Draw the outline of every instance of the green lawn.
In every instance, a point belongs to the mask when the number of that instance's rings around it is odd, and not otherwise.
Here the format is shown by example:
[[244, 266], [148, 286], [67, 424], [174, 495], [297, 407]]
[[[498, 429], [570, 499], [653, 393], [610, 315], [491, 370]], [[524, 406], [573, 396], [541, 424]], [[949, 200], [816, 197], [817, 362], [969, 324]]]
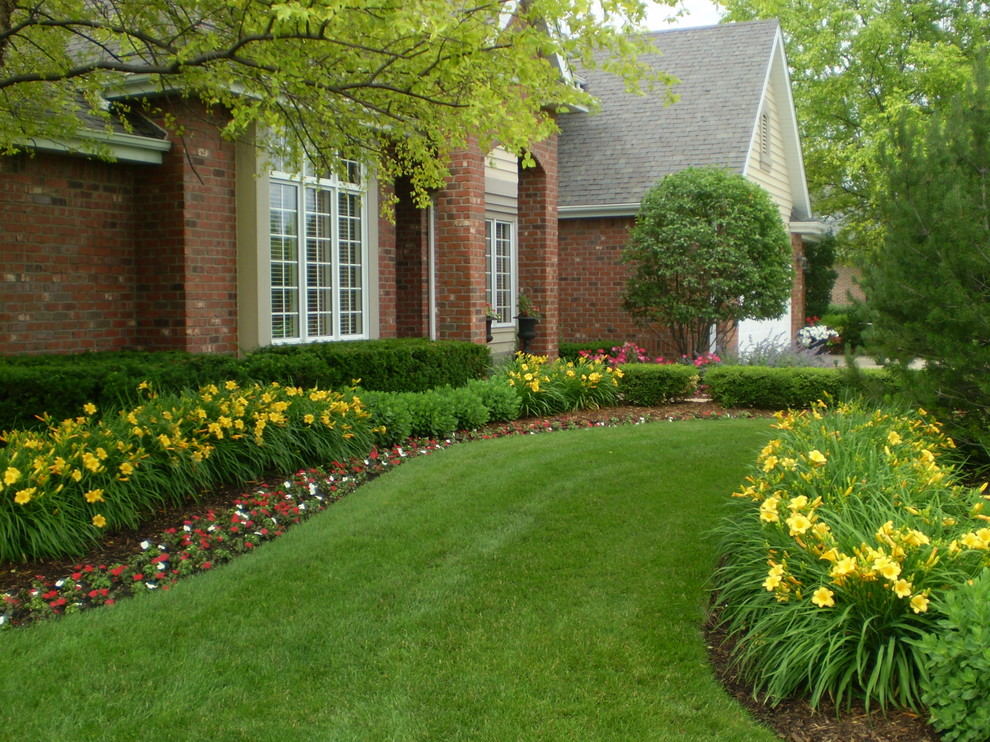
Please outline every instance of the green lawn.
[[721, 691], [706, 662], [701, 625], [715, 547], [705, 533], [771, 431], [766, 419], [664, 423], [512, 437], [463, 445], [406, 463], [273, 543], [220, 569], [180, 583], [168, 593], [151, 593], [112, 607], [0, 635], [0, 737], [19, 740], [499, 740], [774, 740]]

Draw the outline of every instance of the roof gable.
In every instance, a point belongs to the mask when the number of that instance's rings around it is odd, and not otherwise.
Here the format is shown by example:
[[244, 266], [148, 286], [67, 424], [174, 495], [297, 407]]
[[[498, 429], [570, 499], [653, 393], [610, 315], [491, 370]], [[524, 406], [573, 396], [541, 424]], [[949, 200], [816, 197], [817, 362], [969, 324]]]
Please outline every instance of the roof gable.
[[681, 98], [667, 107], [662, 94], [635, 95], [626, 92], [621, 79], [597, 69], [582, 72], [588, 91], [601, 101], [601, 110], [595, 114], [575, 114], [562, 117], [559, 148], [560, 208], [563, 216], [590, 207], [601, 207], [600, 212], [635, 214], [643, 194], [663, 176], [691, 166], [723, 166], [745, 174], [767, 85], [784, 85], [787, 91], [776, 96], [790, 111], [783, 116], [794, 129], [788, 136], [797, 152], [800, 187], [807, 205], [807, 196], [779, 24], [774, 20], [657, 32], [646, 35], [661, 52], [643, 60], [681, 80], [673, 91]]

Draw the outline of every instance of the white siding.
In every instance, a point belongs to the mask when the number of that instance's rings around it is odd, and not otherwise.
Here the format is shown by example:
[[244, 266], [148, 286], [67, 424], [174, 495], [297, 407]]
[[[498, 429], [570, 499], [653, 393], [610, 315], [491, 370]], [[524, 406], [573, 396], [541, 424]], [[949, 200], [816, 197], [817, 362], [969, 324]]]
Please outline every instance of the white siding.
[[[769, 113], [770, 131], [770, 168], [766, 169], [761, 163], [760, 138], [759, 131], [753, 139], [753, 144], [749, 153], [746, 171], [748, 178], [763, 187], [769, 194], [780, 210], [781, 218], [786, 226], [790, 221], [793, 204], [793, 189], [790, 180], [791, 169], [787, 160], [787, 151], [782, 134], [781, 120], [773, 85], [768, 85], [760, 115], [765, 112]], [[759, 114], [755, 125], [759, 127]]]

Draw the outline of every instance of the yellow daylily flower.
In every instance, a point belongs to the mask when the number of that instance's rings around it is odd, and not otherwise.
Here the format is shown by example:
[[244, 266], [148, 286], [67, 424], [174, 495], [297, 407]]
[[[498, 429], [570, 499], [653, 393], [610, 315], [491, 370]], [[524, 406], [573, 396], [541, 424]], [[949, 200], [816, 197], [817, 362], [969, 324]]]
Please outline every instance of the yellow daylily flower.
[[834, 592], [824, 587], [820, 587], [814, 591], [811, 599], [812, 603], [821, 608], [832, 607], [835, 605], [834, 596]]
[[909, 596], [913, 588], [912, 583], [904, 579], [900, 579], [892, 585], [892, 589], [898, 597], [905, 598]]
[[19, 490], [15, 495], [14, 499], [15, 503], [22, 505], [26, 504], [31, 501], [32, 498], [37, 489], [36, 487], [31, 487], [25, 489]]
[[812, 522], [804, 515], [800, 513], [795, 513], [787, 519], [786, 522], [789, 527], [789, 534], [792, 536], [796, 536], [805, 533], [808, 529], [812, 527]]

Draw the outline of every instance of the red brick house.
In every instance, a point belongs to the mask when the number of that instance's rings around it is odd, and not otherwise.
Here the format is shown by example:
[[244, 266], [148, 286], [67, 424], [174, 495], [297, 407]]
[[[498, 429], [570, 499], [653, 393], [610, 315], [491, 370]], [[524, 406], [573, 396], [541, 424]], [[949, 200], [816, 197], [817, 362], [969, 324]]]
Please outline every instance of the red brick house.
[[620, 306], [627, 275], [619, 260], [644, 194], [664, 176], [688, 167], [720, 166], [730, 168], [764, 188], [779, 208], [793, 244], [796, 274], [789, 311], [776, 321], [742, 321], [735, 336], [742, 347], [773, 337], [789, 341], [804, 322], [803, 244], [820, 239], [823, 227], [812, 218], [781, 30], [777, 21], [760, 21], [652, 33], [648, 35], [661, 53], [646, 61], [681, 80], [675, 88], [680, 100], [667, 107], [661, 95], [638, 96], [627, 93], [621, 79], [598, 70], [583, 73], [585, 88], [601, 101], [601, 111], [593, 115], [578, 113], [561, 118], [559, 215], [560, 267], [561, 336], [572, 341], [633, 340], [656, 353], [665, 350], [654, 335], [637, 327]]
[[[447, 186], [436, 193], [428, 210], [414, 208], [407, 183], [380, 184], [354, 164], [345, 176], [284, 173], [249, 142], [232, 143], [219, 137], [222, 115], [185, 100], [170, 103], [184, 132], [181, 140], [169, 138], [155, 121], [139, 120], [108, 135], [96, 126], [86, 136], [103, 137], [117, 159], [113, 163], [73, 155], [64, 143], [36, 142], [29, 153], [0, 158], [0, 355], [140, 348], [236, 353], [273, 343], [416, 336], [485, 342], [484, 305], [491, 302], [502, 316], [494, 325], [493, 351], [513, 350], [516, 297], [523, 291], [543, 310], [539, 333], [530, 351], [555, 354], [558, 339], [635, 337], [622, 323], [615, 299], [619, 278], [613, 259], [633, 212], [609, 212], [614, 204], [602, 200], [602, 213], [575, 211], [575, 182], [586, 175], [574, 167], [575, 154], [598, 145], [581, 139], [599, 122], [607, 126], [610, 101], [604, 93], [602, 115], [565, 114], [560, 146], [562, 171], [558, 172], [558, 136], [532, 146], [536, 167], [523, 169], [508, 152], [468, 149], [453, 157]], [[392, 188], [398, 197], [394, 223], [379, 217], [379, 199]], [[626, 167], [616, 160], [610, 170], [594, 171], [597, 186], [608, 190]], [[763, 63], [775, 58], [776, 46], [766, 45]], [[688, 105], [693, 94], [685, 85], [680, 106]], [[806, 196], [791, 204], [798, 212], [807, 208]], [[657, 35], [665, 42], [690, 31]]]

